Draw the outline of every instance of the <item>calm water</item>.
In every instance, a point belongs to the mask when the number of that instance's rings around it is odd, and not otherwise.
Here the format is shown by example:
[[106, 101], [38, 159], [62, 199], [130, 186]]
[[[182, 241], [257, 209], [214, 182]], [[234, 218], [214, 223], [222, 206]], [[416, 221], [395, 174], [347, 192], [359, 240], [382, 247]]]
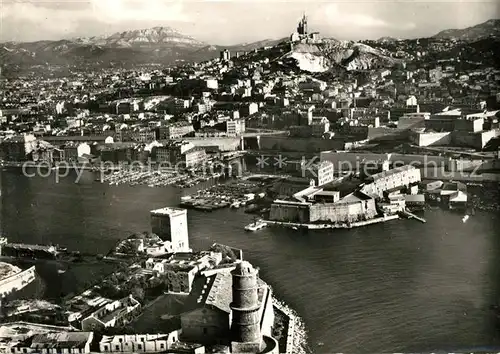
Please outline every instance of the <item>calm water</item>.
[[[195, 249], [207, 248], [215, 241], [244, 249], [244, 256], [261, 268], [261, 277], [271, 284], [279, 297], [297, 310], [306, 322], [312, 347], [315, 353], [340, 352], [363, 353], [404, 351], [457, 350], [477, 346], [496, 346], [500, 343], [489, 307], [500, 296], [500, 215], [478, 212], [463, 225], [461, 215], [439, 210], [426, 211], [426, 225], [409, 219], [348, 231], [301, 232], [281, 229], [266, 229], [253, 234], [244, 233], [243, 226], [253, 218], [240, 211], [223, 210], [212, 213], [188, 211], [191, 246]], [[176, 205], [179, 195], [174, 189], [101, 185], [89, 174], [77, 185], [71, 177], [56, 185], [53, 178], [26, 178], [18, 171], [2, 172], [2, 231], [10, 240], [34, 243], [56, 243], [75, 250], [104, 253], [119, 239], [133, 232], [149, 230], [149, 209]], [[69, 292], [75, 283], [90, 279], [103, 270], [98, 267], [74, 269], [58, 275], [55, 268], [41, 270], [43, 278], [54, 278], [45, 284], [42, 292], [46, 298]]]

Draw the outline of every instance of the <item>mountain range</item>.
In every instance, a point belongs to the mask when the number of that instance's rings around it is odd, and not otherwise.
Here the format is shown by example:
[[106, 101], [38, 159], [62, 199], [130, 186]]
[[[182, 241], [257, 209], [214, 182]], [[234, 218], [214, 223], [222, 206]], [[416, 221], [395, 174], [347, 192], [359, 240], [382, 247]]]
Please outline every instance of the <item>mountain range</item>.
[[433, 36], [432, 38], [441, 39], [451, 39], [467, 41], [477, 41], [489, 37], [500, 37], [500, 19], [493, 19], [474, 26], [461, 29], [450, 29], [442, 31]]
[[75, 65], [84, 64], [107, 65], [113, 64], [122, 65], [150, 64], [154, 63], [166, 65], [181, 61], [203, 61], [212, 59], [218, 56], [220, 51], [227, 48], [231, 51], [250, 51], [254, 49], [278, 43], [281, 40], [266, 40], [232, 46], [226, 46], [210, 45], [183, 34], [169, 27], [155, 27], [149, 29], [135, 30], [116, 33], [108, 36], [84, 37], [51, 41], [46, 40], [33, 42], [7, 42], [0, 44], [0, 65], [7, 66], [11, 65], [18, 66], [49, 64], [60, 65]]
[[109, 36], [85, 37], [76, 38], [74, 42], [82, 44], [89, 44], [107, 47], [116, 47], [123, 48], [158, 46], [203, 47], [208, 45], [189, 36], [185, 35], [170, 27], [155, 27], [150, 29], [134, 30], [115, 33]]
[[[0, 44], [0, 66], [29, 66], [45, 64], [72, 65], [88, 64], [95, 65], [118, 65], [157, 64], [168, 65], [178, 62], [207, 61], [218, 56], [221, 50], [226, 49], [232, 51], [251, 51], [258, 48], [276, 46], [286, 39], [270, 39], [231, 46], [210, 45], [183, 34], [170, 27], [155, 27], [149, 29], [135, 30], [116, 33], [108, 36], [84, 37], [51, 41], [40, 41], [23, 43], [7, 42]], [[378, 50], [367, 45], [349, 41], [339, 41], [332, 39], [326, 39], [323, 44], [313, 45], [300, 45], [287, 54], [305, 68], [313, 61], [313, 71], [324, 71], [333, 64], [341, 64], [349, 70], [368, 69], [374, 66], [390, 66], [394, 64], [394, 60]], [[464, 29], [454, 29], [442, 31], [430, 38], [439, 39], [458, 39], [472, 42], [491, 36], [500, 36], [500, 20], [491, 20], [484, 23]], [[383, 43], [401, 41], [390, 37], [384, 37], [378, 40]]]

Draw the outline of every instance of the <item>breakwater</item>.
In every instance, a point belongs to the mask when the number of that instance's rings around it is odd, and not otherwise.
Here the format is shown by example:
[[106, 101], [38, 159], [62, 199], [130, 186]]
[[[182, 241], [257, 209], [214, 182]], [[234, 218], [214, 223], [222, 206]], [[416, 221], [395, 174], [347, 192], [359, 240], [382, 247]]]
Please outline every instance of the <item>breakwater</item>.
[[307, 334], [304, 323], [301, 318], [297, 315], [295, 311], [289, 307], [284, 303], [277, 299], [273, 295], [273, 305], [280, 311], [287, 316], [289, 320], [287, 332], [286, 350], [286, 354], [308, 354], [312, 352], [307, 344]]
[[4, 297], [15, 291], [20, 290], [35, 280], [36, 276], [35, 270], [35, 266], [30, 267], [30, 268], [1, 280], [0, 283], [0, 297]]

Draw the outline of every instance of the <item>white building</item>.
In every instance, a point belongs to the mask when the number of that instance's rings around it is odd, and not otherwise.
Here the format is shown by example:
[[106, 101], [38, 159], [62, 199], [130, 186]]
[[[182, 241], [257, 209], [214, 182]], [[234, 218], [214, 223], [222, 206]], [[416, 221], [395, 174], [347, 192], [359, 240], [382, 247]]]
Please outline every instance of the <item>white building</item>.
[[317, 166], [315, 170], [315, 172], [317, 176], [316, 178], [317, 186], [321, 186], [331, 182], [334, 180], [334, 164], [328, 161], [321, 161]]
[[218, 89], [218, 80], [216, 79], [206, 79], [205, 81], [207, 89]]
[[229, 61], [231, 56], [230, 57], [230, 52], [226, 49], [220, 52], [220, 59], [223, 61]]
[[245, 120], [241, 119], [233, 119], [235, 120], [230, 120], [226, 121], [226, 132], [228, 136], [238, 136], [245, 132]]
[[370, 178], [370, 182], [364, 185], [361, 190], [364, 193], [370, 196], [382, 198], [384, 193], [385, 192], [392, 189], [407, 186], [421, 181], [421, 170], [411, 165], [405, 165], [393, 169], [374, 174]]
[[243, 105], [243, 106], [240, 107], [240, 116], [242, 117], [246, 117], [254, 114], [258, 112], [259, 108], [258, 104], [254, 102]]
[[139, 302], [130, 295], [126, 298], [108, 303], [98, 309], [82, 320], [82, 330], [87, 331], [92, 331], [99, 329], [113, 327], [118, 327], [124, 325], [132, 320], [133, 316], [139, 313], [141, 306]]
[[172, 344], [178, 341], [181, 332], [179, 329], [167, 334], [141, 334], [127, 335], [103, 336], [99, 344], [100, 353], [112, 352], [110, 353], [123, 352], [132, 352], [136, 353], [145, 352], [151, 353], [152, 352], [164, 352], [171, 348]]
[[418, 102], [416, 97], [412, 95], [413, 96], [409, 96], [406, 100], [406, 106], [417, 106]]

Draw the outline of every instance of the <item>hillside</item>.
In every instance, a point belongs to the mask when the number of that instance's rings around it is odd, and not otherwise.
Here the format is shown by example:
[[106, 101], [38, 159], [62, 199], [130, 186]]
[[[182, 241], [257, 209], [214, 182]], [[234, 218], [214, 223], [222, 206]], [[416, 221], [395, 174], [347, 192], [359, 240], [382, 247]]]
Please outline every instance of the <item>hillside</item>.
[[484, 38], [492, 36], [495, 37], [500, 37], [500, 19], [493, 19], [483, 23], [470, 27], [462, 29], [450, 29], [442, 31], [433, 36], [432, 38], [441, 39], [454, 39], [468, 41], [477, 41]]
[[429, 61], [444, 60], [458, 61], [462, 63], [480, 63], [484, 65], [492, 66], [496, 68], [500, 68], [500, 38], [485, 38], [472, 42], [462, 43], [448, 50], [442, 51], [434, 54], [428, 58]]
[[324, 72], [335, 66], [341, 66], [348, 70], [365, 70], [380, 67], [391, 67], [398, 63], [397, 61], [384, 55], [378, 50], [364, 44], [348, 41], [339, 41], [332, 39], [325, 39], [322, 43], [314, 44], [299, 44], [294, 46], [292, 50], [285, 57], [292, 58], [296, 60], [299, 67], [303, 70], [314, 72]]

